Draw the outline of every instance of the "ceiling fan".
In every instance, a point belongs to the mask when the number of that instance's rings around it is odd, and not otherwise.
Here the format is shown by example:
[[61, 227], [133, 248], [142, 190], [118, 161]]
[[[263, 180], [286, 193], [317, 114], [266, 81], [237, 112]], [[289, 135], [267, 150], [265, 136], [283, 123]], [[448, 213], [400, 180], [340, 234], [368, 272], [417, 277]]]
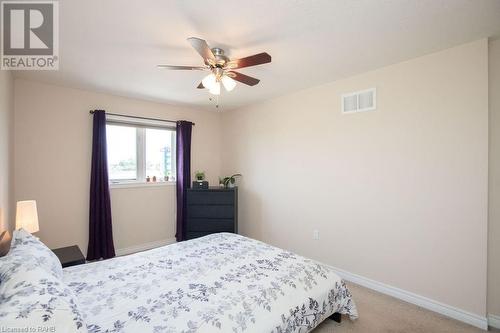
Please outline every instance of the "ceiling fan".
[[220, 95], [222, 84], [227, 91], [233, 90], [236, 85], [236, 81], [252, 86], [258, 84], [260, 80], [235, 71], [235, 69], [254, 66], [271, 62], [271, 56], [265, 52], [239, 59], [230, 59], [224, 54], [224, 50], [220, 48], [210, 48], [205, 40], [195, 37], [191, 37], [187, 39], [195, 50], [201, 55], [204, 61], [204, 66], [187, 66], [165, 65], [157, 65], [157, 67], [172, 70], [206, 70], [212, 72], [207, 75], [197, 87], [199, 89], [207, 88], [211, 94]]

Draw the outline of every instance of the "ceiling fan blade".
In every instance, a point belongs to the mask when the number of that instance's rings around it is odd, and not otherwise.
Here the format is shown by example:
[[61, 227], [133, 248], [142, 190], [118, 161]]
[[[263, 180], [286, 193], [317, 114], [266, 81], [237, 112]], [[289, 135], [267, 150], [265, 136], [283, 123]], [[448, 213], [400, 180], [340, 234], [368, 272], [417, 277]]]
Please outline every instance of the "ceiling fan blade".
[[199, 38], [193, 37], [191, 37], [187, 39], [195, 50], [202, 56], [205, 61], [205, 63], [215, 63], [215, 57], [213, 53], [205, 40]]
[[202, 82], [200, 82], [200, 83], [197, 87], [197, 89], [204, 89], [205, 88]]
[[243, 74], [238, 72], [232, 71], [227, 72], [228, 76], [235, 80], [248, 85], [251, 86], [253, 86], [259, 83], [261, 81], [260, 80]]
[[162, 68], [172, 70], [205, 70], [206, 68], [207, 67], [195, 66], [186, 66], [168, 65], [157, 65], [158, 68]]
[[264, 52], [262, 53], [261, 53], [250, 56], [244, 58], [231, 60], [228, 64], [228, 67], [234, 69], [247, 67], [254, 66], [271, 62], [271, 57], [268, 53]]

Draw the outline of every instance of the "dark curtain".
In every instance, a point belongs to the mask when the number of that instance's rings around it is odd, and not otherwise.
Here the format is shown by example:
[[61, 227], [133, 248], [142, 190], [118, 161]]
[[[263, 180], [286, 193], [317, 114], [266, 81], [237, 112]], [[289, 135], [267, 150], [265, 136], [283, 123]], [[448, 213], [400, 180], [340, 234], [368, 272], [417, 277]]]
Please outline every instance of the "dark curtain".
[[176, 234], [176, 240], [181, 241], [185, 240], [186, 204], [186, 191], [189, 187], [191, 181], [190, 177], [191, 173], [190, 167], [191, 151], [191, 143], [192, 123], [187, 121], [178, 121], [176, 128], [176, 177], [177, 211]]
[[101, 110], [96, 110], [93, 116], [93, 131], [91, 173], [90, 196], [89, 223], [89, 239], [87, 255], [87, 260], [93, 260], [102, 258], [107, 259], [115, 256], [115, 252], [112, 233], [112, 219], [108, 176], [107, 157], [106, 124], [106, 119], [105, 112]]

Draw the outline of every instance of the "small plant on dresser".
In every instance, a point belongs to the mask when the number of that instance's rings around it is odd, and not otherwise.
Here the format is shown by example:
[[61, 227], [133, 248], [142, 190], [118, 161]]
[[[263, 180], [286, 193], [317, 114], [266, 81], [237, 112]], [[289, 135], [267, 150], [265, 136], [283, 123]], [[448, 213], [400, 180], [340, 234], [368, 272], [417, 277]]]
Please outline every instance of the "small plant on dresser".
[[236, 180], [238, 177], [242, 177], [242, 175], [238, 173], [230, 176], [229, 177], [219, 178], [219, 184], [223, 186], [225, 188], [231, 188], [235, 186]]
[[201, 181], [205, 180], [205, 172], [203, 171], [196, 171], [195, 174], [195, 178], [197, 181]]

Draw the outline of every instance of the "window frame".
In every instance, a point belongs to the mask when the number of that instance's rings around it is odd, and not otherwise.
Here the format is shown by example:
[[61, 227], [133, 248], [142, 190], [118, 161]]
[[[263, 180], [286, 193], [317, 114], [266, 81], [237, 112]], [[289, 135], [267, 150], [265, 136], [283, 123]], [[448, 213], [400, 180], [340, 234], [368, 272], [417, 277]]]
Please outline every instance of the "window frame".
[[147, 177], [146, 172], [147, 169], [146, 152], [147, 147], [146, 136], [147, 129], [157, 129], [170, 131], [170, 142], [172, 151], [171, 158], [171, 172], [174, 177], [176, 176], [176, 126], [165, 122], [153, 120], [141, 119], [134, 119], [124, 116], [106, 115], [106, 126], [108, 125], [130, 127], [134, 128], [136, 132], [136, 156], [137, 166], [136, 179], [113, 179], [109, 175], [109, 183], [111, 187], [133, 187], [167, 185], [176, 184], [176, 180], [168, 180], [170, 181], [159, 180], [155, 182], [146, 182]]

